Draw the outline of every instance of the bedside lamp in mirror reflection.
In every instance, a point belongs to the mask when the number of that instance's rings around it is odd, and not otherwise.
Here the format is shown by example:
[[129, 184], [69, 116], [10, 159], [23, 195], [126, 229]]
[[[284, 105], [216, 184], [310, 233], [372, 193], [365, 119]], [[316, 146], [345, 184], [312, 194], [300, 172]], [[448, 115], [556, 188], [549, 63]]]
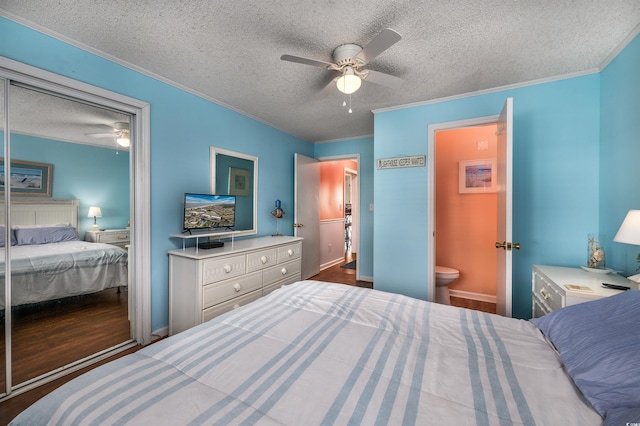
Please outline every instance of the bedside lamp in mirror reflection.
[[[613, 241], [628, 244], [640, 246], [640, 210], [629, 210]], [[640, 273], [629, 277], [627, 279], [640, 284]], [[638, 255], [638, 261], [640, 261], [640, 252]]]
[[89, 208], [88, 217], [93, 217], [94, 219], [94, 223], [91, 229], [92, 231], [96, 231], [100, 229], [99, 228], [97, 224], [97, 217], [102, 217], [102, 215], [100, 207], [94, 206], [93, 206]]

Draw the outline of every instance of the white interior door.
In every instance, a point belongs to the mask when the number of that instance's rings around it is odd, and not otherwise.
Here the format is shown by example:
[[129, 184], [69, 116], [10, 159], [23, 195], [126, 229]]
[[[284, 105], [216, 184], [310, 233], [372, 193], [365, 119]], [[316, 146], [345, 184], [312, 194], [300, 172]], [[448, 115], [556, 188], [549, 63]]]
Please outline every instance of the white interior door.
[[294, 156], [294, 236], [303, 237], [302, 246], [301, 277], [306, 280], [320, 272], [320, 206], [319, 202], [320, 182], [320, 161], [297, 153]]
[[498, 120], [497, 155], [497, 239], [496, 247], [499, 251], [497, 258], [497, 285], [496, 292], [497, 314], [512, 317], [512, 249], [514, 245], [512, 241], [512, 165], [513, 153], [512, 148], [513, 142], [512, 138], [513, 126], [513, 98], [507, 98]]

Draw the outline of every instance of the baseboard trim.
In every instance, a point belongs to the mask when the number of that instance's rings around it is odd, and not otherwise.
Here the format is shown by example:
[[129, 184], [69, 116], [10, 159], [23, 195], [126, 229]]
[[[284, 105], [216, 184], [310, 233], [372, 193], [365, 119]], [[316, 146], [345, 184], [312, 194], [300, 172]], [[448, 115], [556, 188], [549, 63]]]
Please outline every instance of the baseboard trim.
[[321, 271], [328, 268], [338, 264], [344, 262], [344, 256], [341, 257], [336, 259], [335, 259], [320, 265], [320, 269]]
[[360, 281], [373, 282], [373, 277], [365, 276], [361, 276], [356, 279]]
[[163, 327], [152, 332], [152, 338], [154, 338], [153, 341], [154, 341], [158, 338], [163, 338], [167, 336], [168, 336], [169, 329], [167, 325], [166, 327]]
[[449, 289], [449, 296], [455, 297], [485, 302], [492, 303], [496, 303], [496, 296], [480, 293], [470, 292], [462, 290]]

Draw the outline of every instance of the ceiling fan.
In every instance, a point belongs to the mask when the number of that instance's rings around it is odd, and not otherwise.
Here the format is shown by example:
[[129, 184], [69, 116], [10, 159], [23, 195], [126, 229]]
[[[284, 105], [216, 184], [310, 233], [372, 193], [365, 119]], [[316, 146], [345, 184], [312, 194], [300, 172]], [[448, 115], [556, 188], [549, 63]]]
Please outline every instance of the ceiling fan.
[[124, 147], [130, 147], [130, 137], [129, 122], [115, 122], [113, 126], [103, 125], [99, 125], [100, 127], [105, 129], [105, 132], [97, 133], [86, 133], [85, 135], [92, 138], [115, 138], [116, 142], [120, 145]]
[[346, 44], [336, 47], [332, 54], [334, 63], [290, 55], [282, 55], [281, 60], [321, 67], [341, 73], [327, 85], [323, 91], [330, 89], [334, 83], [341, 92], [348, 94], [356, 92], [360, 87], [362, 80], [396, 89], [404, 83], [403, 79], [384, 73], [372, 70], [364, 69], [365, 66], [382, 53], [400, 40], [402, 36], [388, 27], [380, 33], [364, 47], [354, 44]]

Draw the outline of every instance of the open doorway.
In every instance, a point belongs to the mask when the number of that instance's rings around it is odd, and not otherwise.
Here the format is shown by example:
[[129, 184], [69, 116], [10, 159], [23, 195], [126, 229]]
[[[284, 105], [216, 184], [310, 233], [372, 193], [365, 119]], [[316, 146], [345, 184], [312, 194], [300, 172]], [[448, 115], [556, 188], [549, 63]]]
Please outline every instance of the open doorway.
[[[499, 250], [496, 259], [496, 313], [510, 317], [512, 304], [512, 249], [520, 249], [520, 244], [512, 242], [512, 203], [513, 159], [513, 98], [507, 98], [499, 115], [475, 118], [451, 122], [440, 123], [429, 125], [428, 132], [429, 137], [428, 144], [428, 216], [427, 269], [429, 273], [429, 278], [426, 284], [428, 300], [435, 301], [436, 295], [436, 217], [436, 134], [441, 131], [474, 126], [496, 125], [496, 142], [497, 146], [495, 166], [490, 166], [491, 170], [495, 169], [496, 208], [496, 239], [493, 245], [487, 244], [486, 250]], [[460, 177], [458, 177], [457, 187], [460, 188]], [[466, 244], [459, 249], [466, 250]], [[491, 180], [493, 185], [494, 176], [492, 173]], [[473, 274], [473, 269], [468, 272]], [[457, 166], [460, 173], [460, 165]]]
[[[497, 272], [497, 253], [494, 247], [497, 230], [497, 198], [495, 178], [497, 149], [497, 123], [460, 127], [437, 131], [435, 141], [435, 237], [436, 301], [440, 297], [440, 302], [467, 307], [471, 304], [481, 310], [495, 313]], [[442, 271], [446, 273], [457, 271], [458, 277], [443, 288]]]
[[353, 156], [348, 158], [337, 158], [321, 159], [320, 167], [320, 269], [324, 270], [333, 266], [338, 265], [357, 271], [359, 199], [358, 188], [358, 158]]

